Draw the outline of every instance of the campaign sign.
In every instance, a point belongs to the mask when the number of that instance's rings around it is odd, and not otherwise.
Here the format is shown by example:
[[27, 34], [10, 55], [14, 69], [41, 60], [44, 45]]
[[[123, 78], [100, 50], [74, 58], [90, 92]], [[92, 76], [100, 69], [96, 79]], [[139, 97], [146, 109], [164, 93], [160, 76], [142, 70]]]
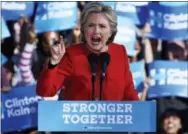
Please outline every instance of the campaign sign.
[[141, 25], [145, 24], [148, 20], [148, 15], [149, 17], [148, 10], [148, 2], [119, 2], [121, 1], [117, 2], [116, 1], [115, 10], [116, 11], [118, 15], [124, 16], [129, 18], [132, 19], [135, 24]]
[[2, 124], [1, 128], [2, 132], [6, 132], [22, 130], [27, 128], [36, 127], [37, 127], [37, 115], [38, 109], [37, 105], [38, 101], [42, 99], [41, 97], [37, 96], [36, 95], [35, 90], [36, 86], [34, 85], [30, 86], [27, 86], [12, 88], [10, 92], [2, 94], [1, 108], [2, 110], [1, 118]]
[[2, 7], [1, 5], [2, 11], [2, 16], [3, 16], [5, 20], [18, 20], [20, 19], [20, 15], [23, 15], [27, 17], [31, 17], [33, 15], [34, 9], [34, 2], [12, 2], [8, 1], [10, 2], [1, 2], [2, 4], [1, 3]]
[[47, 131], [82, 132], [156, 132], [156, 102], [148, 101], [149, 102], [133, 101], [40, 101], [38, 107], [38, 131]]
[[118, 16], [118, 24], [117, 29], [118, 31], [114, 40], [114, 42], [118, 42], [116, 43], [121, 44], [125, 46], [128, 54], [130, 56], [135, 56], [136, 54], [135, 46], [136, 38], [136, 27], [134, 23], [133, 23], [131, 19], [121, 16]]
[[6, 23], [2, 17], [1, 18], [1, 24], [2, 32], [1, 39], [2, 39], [6, 38], [10, 36], [10, 33], [6, 24]]
[[77, 25], [78, 19], [77, 2], [38, 2], [38, 7], [36, 12], [35, 22], [36, 32], [39, 33], [53, 31], [57, 31], [70, 29]]
[[145, 71], [144, 66], [144, 62], [143, 60], [141, 61], [130, 63], [130, 68], [133, 78], [134, 81], [134, 85], [137, 90], [137, 92], [142, 92], [143, 88], [143, 83], [145, 79]]
[[179, 61], [154, 61], [153, 63], [149, 64], [149, 74], [151, 78], [151, 81], [150, 86], [148, 92], [148, 97], [151, 98], [156, 97], [171, 96], [188, 97], [188, 88], [187, 90], [188, 84], [188, 67], [187, 62]]
[[[188, 28], [188, 3], [180, 4], [175, 6], [174, 3], [171, 7], [169, 3], [165, 5], [165, 3], [160, 3], [152, 2], [154, 3], [150, 3], [148, 7], [149, 9], [149, 22], [151, 26], [151, 33], [147, 36], [154, 38], [165, 40], [187, 40], [188, 38], [187, 30]], [[171, 3], [173, 3], [172, 1]]]

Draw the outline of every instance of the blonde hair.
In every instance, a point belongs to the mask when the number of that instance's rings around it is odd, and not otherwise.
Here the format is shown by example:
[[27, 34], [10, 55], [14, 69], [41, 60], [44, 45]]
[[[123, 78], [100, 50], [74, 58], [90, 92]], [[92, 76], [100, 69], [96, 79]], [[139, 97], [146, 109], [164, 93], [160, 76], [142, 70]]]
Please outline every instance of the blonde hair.
[[112, 43], [114, 39], [117, 32], [117, 17], [115, 11], [109, 6], [102, 4], [104, 3], [98, 2], [92, 2], [88, 3], [84, 9], [81, 14], [80, 25], [81, 23], [81, 39], [84, 43], [86, 40], [85, 41], [84, 31], [84, 27], [87, 21], [88, 17], [91, 13], [103, 13], [108, 19], [111, 29], [112, 34], [108, 41], [107, 40], [107, 44], [108, 44]]

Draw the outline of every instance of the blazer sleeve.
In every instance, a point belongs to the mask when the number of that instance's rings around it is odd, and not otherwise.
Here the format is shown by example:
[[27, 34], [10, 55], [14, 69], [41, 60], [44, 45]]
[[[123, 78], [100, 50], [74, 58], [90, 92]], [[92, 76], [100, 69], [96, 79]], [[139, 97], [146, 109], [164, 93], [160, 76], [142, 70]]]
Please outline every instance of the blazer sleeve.
[[50, 69], [48, 68], [48, 64], [45, 65], [39, 76], [39, 78], [37, 82], [37, 86], [36, 91], [39, 96], [47, 97], [51, 97], [54, 96], [63, 85], [65, 78], [71, 76], [73, 72], [72, 62], [68, 53], [66, 52], [62, 59], [58, 65], [52, 69]]
[[136, 89], [135, 90], [134, 85], [131, 71], [130, 71], [128, 58], [125, 47], [123, 46], [122, 45], [123, 54], [124, 52], [125, 66], [125, 85], [124, 92], [124, 96], [123, 100], [139, 100], [139, 99]]

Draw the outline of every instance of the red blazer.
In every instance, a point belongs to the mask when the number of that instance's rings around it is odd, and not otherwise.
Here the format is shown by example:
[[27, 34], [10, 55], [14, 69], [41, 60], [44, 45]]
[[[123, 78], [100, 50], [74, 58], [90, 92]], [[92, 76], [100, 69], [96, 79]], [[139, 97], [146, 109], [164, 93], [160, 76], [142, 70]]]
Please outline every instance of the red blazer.
[[[66, 100], [92, 100], [92, 92], [91, 71], [90, 66], [88, 62], [87, 55], [90, 53], [86, 47], [82, 44], [76, 44], [66, 50], [66, 52], [60, 63], [56, 67], [52, 69], [48, 69], [48, 65], [46, 64], [40, 75], [37, 83], [37, 87], [36, 91], [38, 95], [43, 96], [54, 96], [60, 88], [64, 85], [65, 89], [63, 93], [63, 98]], [[132, 75], [129, 68], [128, 58], [124, 46], [113, 43], [112, 42], [109, 46], [108, 52], [110, 56], [110, 62], [107, 68], [106, 75], [103, 84], [102, 100], [118, 101], [123, 100], [139, 100], [137, 92], [134, 88], [133, 82]], [[95, 86], [95, 95], [98, 99], [100, 95], [100, 69], [98, 69], [96, 77]]]

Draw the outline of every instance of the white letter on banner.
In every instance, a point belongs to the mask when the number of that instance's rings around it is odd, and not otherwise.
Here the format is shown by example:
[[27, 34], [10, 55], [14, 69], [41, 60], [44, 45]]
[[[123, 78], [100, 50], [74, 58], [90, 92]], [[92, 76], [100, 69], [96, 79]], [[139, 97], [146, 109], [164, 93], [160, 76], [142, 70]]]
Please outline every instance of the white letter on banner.
[[159, 80], [159, 85], [165, 85], [166, 79], [165, 80], [166, 74], [166, 69], [164, 68], [160, 68], [159, 71], [160, 75], [162, 75], [164, 77]]
[[88, 105], [88, 108], [89, 112], [93, 112], [91, 113], [97, 112], [97, 108], [96, 104], [92, 103]]
[[117, 122], [115, 120], [116, 116], [114, 115], [107, 115], [107, 124], [115, 124]]
[[88, 111], [87, 108], [87, 104], [80, 104], [80, 112], [87, 112]]
[[8, 108], [12, 108], [13, 107], [12, 104], [12, 100], [6, 100], [5, 103], [5, 107]]
[[132, 104], [125, 104], [125, 112], [128, 113], [128, 112], [132, 113]]
[[70, 112], [70, 104], [66, 103], [64, 103], [63, 106], [63, 112]]
[[117, 124], [123, 124], [124, 123], [123, 120], [124, 116], [122, 115], [117, 115]]
[[124, 111], [124, 104], [117, 104], [117, 107], [116, 112], [119, 113], [123, 113]]
[[133, 123], [132, 120], [132, 116], [130, 115], [125, 115], [125, 122], [123, 123], [128, 124], [132, 124]]
[[96, 119], [98, 119], [97, 116], [98, 115], [90, 115], [90, 124], [97, 124], [98, 122], [98, 120]]
[[98, 118], [99, 124], [105, 124], [106, 115], [98, 115]]
[[15, 116], [13, 110], [14, 109], [9, 109], [7, 110], [8, 118], [13, 117]]
[[82, 115], [80, 119], [81, 123], [84, 124], [88, 124], [89, 122], [89, 115]]
[[106, 111], [106, 104], [98, 104], [98, 111], [96, 112], [100, 113], [98, 112], [102, 113], [105, 113]]
[[79, 115], [72, 115], [71, 118], [71, 122], [75, 124], [78, 124], [80, 122], [80, 118]]
[[156, 69], [151, 69], [150, 71], [150, 75], [152, 79], [151, 80], [150, 86], [151, 85], [152, 86], [156, 85], [156, 81], [155, 77], [156, 73]]
[[26, 108], [21, 107], [20, 110], [21, 115], [27, 115], [28, 114], [29, 116], [30, 112], [30, 108], [28, 107], [24, 107]]
[[79, 104], [75, 103], [73, 103], [71, 104], [72, 110], [70, 111], [74, 112], [78, 112], [77, 109], [79, 106]]
[[2, 9], [11, 10], [25, 10], [26, 8], [26, 3], [20, 2], [2, 2]]
[[[24, 112], [22, 108], [21, 109], [17, 109], [14, 111], [14, 115], [17, 116], [23, 115], [21, 114]], [[29, 109], [27, 111], [30, 109], [26, 108]]]
[[62, 115], [63, 121], [65, 124], [69, 124], [70, 122], [67, 120], [70, 119], [70, 115], [68, 114], [64, 114]]
[[115, 111], [115, 104], [108, 104], [107, 107], [107, 112], [114, 113]]

